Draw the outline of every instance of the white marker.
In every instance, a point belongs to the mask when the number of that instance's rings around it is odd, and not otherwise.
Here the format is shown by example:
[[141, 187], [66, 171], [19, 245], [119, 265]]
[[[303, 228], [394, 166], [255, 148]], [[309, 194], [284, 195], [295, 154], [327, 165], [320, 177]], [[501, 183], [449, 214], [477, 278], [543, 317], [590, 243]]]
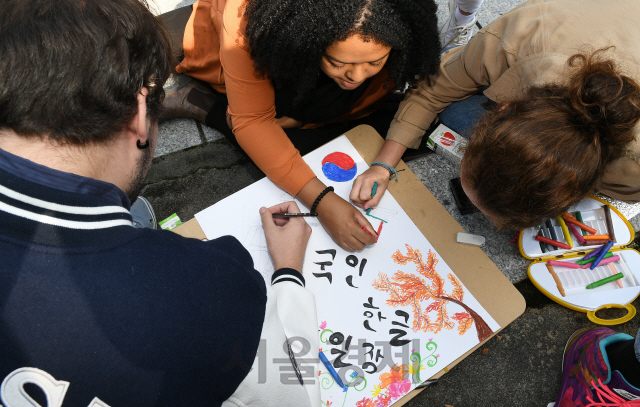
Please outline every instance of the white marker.
[[458, 232], [457, 235], [457, 241], [458, 243], [470, 245], [475, 246], [482, 246], [485, 242], [485, 238], [482, 236], [475, 235], [466, 233]]

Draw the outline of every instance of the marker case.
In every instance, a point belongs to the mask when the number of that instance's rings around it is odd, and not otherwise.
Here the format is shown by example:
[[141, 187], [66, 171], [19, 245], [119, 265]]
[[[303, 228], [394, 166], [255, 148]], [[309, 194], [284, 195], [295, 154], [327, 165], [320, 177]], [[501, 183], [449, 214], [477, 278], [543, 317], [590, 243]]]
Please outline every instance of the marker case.
[[[599, 266], [594, 269], [574, 269], [554, 266], [553, 268], [565, 292], [565, 297], [561, 294], [555, 279], [547, 268], [546, 261], [551, 260], [575, 262], [602, 245], [588, 245], [588, 241], [581, 246], [571, 231], [570, 236], [573, 241], [573, 248], [569, 250], [559, 249], [543, 252], [539, 241], [534, 239], [544, 225], [526, 229], [520, 233], [518, 244], [522, 257], [534, 261], [528, 268], [529, 278], [540, 291], [554, 301], [568, 308], [585, 313], [592, 322], [603, 325], [615, 325], [629, 321], [636, 315], [636, 308], [631, 304], [640, 294], [640, 253], [628, 247], [634, 238], [634, 231], [627, 219], [615, 208], [609, 204], [613, 229], [616, 241], [609, 251], [622, 258], [618, 261], [612, 263], [618, 272], [625, 276], [618, 281], [622, 282], [623, 288], [619, 287], [616, 282], [610, 282], [594, 289], [585, 289], [588, 284], [612, 275], [613, 273], [608, 265]], [[594, 196], [588, 196], [576, 205], [570, 208], [568, 212], [572, 214], [579, 210], [582, 215], [583, 223], [597, 230], [597, 234], [608, 234], [603, 206], [608, 203]], [[628, 314], [620, 318], [607, 320], [596, 317], [596, 311], [607, 308], [625, 308]], [[567, 243], [557, 219], [550, 219], [557, 236], [557, 241]]]

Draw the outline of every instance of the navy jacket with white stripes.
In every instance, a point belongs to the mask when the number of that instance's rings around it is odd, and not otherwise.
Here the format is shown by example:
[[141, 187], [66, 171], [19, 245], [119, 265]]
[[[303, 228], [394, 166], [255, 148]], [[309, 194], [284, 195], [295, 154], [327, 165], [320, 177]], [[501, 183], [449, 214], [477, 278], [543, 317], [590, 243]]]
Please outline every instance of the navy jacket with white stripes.
[[[112, 184], [50, 169], [0, 150], [0, 369], [0, 395], [5, 406], [27, 406], [29, 397], [43, 405], [56, 406], [188, 406], [221, 405], [241, 388], [257, 358], [263, 340], [287, 340], [280, 320], [274, 338], [264, 337], [270, 317], [269, 303], [276, 301], [274, 291], [254, 268], [251, 256], [234, 237], [224, 237], [208, 242], [183, 238], [171, 232], [133, 228], [126, 195]], [[302, 276], [294, 270], [283, 269], [277, 275], [282, 286], [291, 285], [306, 292]], [[303, 390], [305, 404], [310, 399]]]

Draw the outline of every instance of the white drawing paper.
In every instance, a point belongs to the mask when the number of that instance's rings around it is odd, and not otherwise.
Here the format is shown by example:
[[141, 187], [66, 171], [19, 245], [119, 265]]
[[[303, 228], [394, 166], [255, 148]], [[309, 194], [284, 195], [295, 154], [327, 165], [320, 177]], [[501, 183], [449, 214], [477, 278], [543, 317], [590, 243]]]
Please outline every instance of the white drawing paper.
[[[355, 253], [347, 252], [334, 243], [316, 218], [305, 218], [313, 230], [306, 252], [303, 270], [306, 286], [316, 297], [322, 351], [336, 368], [346, 386], [346, 391], [338, 385], [323, 366], [316, 377], [303, 380], [320, 379], [323, 405], [330, 407], [351, 406], [360, 407], [389, 406], [422, 382], [445, 367], [500, 328], [451, 270], [388, 191], [371, 214], [385, 220], [377, 243]], [[251, 253], [256, 267], [268, 281], [273, 269], [261, 231], [260, 207], [279, 204], [287, 194], [265, 178], [195, 215], [208, 240], [230, 234], [239, 239]], [[347, 200], [355, 177], [369, 168], [346, 137], [342, 136], [304, 157], [320, 180], [334, 187], [336, 193]], [[340, 176], [352, 177], [340, 182], [329, 180], [323, 171], [323, 160], [335, 151], [353, 158], [357, 171], [338, 171]], [[369, 215], [368, 219], [376, 231], [382, 221]], [[303, 213], [309, 209], [297, 202]], [[241, 219], [231, 214], [243, 214]]]

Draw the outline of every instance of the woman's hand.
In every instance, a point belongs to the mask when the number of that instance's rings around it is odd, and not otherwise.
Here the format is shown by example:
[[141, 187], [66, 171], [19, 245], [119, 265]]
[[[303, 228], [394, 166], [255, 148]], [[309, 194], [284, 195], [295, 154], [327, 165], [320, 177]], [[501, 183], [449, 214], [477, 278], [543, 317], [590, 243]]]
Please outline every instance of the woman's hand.
[[268, 250], [276, 270], [283, 268], [291, 268], [301, 272], [304, 259], [305, 250], [312, 231], [310, 227], [303, 218], [299, 217], [285, 218], [273, 218], [271, 214], [280, 213], [296, 213], [301, 212], [295, 202], [286, 202], [267, 208], [264, 207], [260, 208], [260, 213], [267, 243]]
[[[371, 225], [357, 208], [334, 193], [330, 191], [321, 201], [317, 208], [320, 221], [325, 229], [336, 243], [344, 249], [351, 252], [361, 250], [367, 245], [375, 243], [377, 235], [375, 231]], [[362, 229], [363, 225], [367, 230]]]
[[[356, 178], [355, 180], [349, 197], [354, 204], [365, 209], [377, 206], [380, 200], [384, 194], [389, 184], [389, 171], [383, 167], [379, 166], [372, 166], [367, 170]], [[374, 183], [378, 183], [378, 187], [374, 196], [371, 196], [374, 184]]]

